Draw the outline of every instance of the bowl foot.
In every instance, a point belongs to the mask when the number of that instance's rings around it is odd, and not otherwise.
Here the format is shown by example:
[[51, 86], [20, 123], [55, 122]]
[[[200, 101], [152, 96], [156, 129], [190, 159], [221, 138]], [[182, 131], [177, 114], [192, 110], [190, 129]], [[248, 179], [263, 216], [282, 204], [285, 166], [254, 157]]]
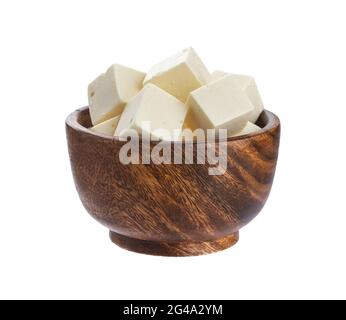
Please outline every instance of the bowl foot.
[[127, 250], [139, 253], [160, 256], [194, 256], [214, 253], [226, 249], [236, 244], [239, 238], [239, 232], [237, 232], [222, 238], [210, 241], [200, 242], [193, 241], [171, 242], [164, 242], [143, 240], [127, 237], [114, 232], [110, 231], [110, 237], [113, 243]]

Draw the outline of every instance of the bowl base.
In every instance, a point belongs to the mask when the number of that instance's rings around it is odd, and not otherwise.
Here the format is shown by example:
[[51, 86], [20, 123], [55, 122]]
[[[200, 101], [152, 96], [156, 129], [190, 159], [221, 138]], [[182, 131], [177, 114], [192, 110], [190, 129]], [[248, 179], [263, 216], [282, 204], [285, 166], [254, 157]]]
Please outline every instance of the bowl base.
[[226, 249], [236, 244], [239, 239], [239, 232], [237, 232], [222, 238], [210, 241], [201, 242], [191, 241], [173, 242], [151, 241], [132, 238], [127, 237], [114, 232], [110, 231], [110, 237], [113, 243], [124, 249], [144, 254], [162, 256], [173, 256], [177, 257], [182, 256], [195, 256], [213, 253]]

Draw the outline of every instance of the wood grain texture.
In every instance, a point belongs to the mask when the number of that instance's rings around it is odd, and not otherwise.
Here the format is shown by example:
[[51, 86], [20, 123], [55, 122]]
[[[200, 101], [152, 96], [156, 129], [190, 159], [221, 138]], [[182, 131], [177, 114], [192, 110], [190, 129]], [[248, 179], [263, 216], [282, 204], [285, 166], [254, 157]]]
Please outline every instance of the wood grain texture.
[[[263, 130], [249, 135], [227, 139], [227, 158], [228, 166], [225, 174], [217, 176], [208, 175], [209, 164], [180, 165], [176, 164], [123, 165], [119, 160], [119, 150], [126, 142], [87, 130], [91, 126], [88, 108], [83, 108], [72, 113], [66, 120], [67, 138], [72, 170], [77, 190], [85, 208], [95, 219], [110, 229], [112, 241], [125, 249], [143, 253], [167, 256], [184, 256], [205, 254], [225, 249], [237, 242], [239, 229], [248, 223], [260, 212], [266, 201], [272, 185], [278, 154], [280, 135], [280, 121], [274, 114], [264, 110], [257, 123]], [[214, 144], [214, 150], [219, 153], [218, 144]]]
[[233, 246], [239, 240], [239, 232], [237, 232], [219, 239], [207, 241], [181, 241], [177, 242], [157, 241], [141, 240], [124, 236], [111, 231], [110, 232], [110, 237], [113, 242], [119, 246], [125, 249], [139, 253], [164, 256], [185, 256], [202, 255], [216, 252]]

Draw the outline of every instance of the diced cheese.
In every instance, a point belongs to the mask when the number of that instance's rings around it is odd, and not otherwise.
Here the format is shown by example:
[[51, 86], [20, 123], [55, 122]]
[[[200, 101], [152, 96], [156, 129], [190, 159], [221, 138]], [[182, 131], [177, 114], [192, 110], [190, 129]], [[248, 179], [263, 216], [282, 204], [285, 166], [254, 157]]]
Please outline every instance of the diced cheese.
[[92, 131], [104, 134], [113, 136], [119, 120], [120, 118], [120, 116], [116, 116], [116, 117], [110, 119], [95, 126], [91, 128]]
[[264, 109], [263, 103], [261, 98], [255, 81], [253, 77], [245, 75], [233, 74], [228, 74], [222, 71], [216, 70], [211, 75], [212, 77], [212, 81], [218, 80], [226, 75], [232, 75], [237, 81], [241, 89], [245, 92], [255, 108], [248, 121], [255, 123], [261, 113]]
[[[197, 133], [201, 133], [199, 131], [194, 133], [195, 130], [198, 129], [198, 126], [196, 122], [193, 117], [191, 112], [187, 112], [187, 115], [184, 121], [181, 134], [179, 136], [176, 140], [178, 141], [183, 140], [187, 141], [191, 140], [195, 140], [200, 135]], [[203, 134], [204, 136], [204, 131]]]
[[133, 96], [137, 94], [142, 87], [142, 84], [145, 74], [141, 72], [119, 65], [115, 64], [108, 69], [105, 74], [102, 74], [91, 83], [88, 88], [89, 107], [92, 124], [96, 125], [115, 116], [120, 115], [125, 105]]
[[190, 92], [211, 81], [211, 76], [207, 69], [193, 48], [187, 48], [181, 52], [153, 66], [147, 74], [144, 80], [144, 84], [150, 83], [154, 84], [174, 96], [181, 101], [185, 103]]
[[245, 126], [245, 125], [254, 109], [253, 105], [245, 93], [240, 88], [233, 76], [228, 75], [196, 90], [191, 93], [187, 101], [187, 105], [189, 106], [189, 112], [188, 117], [194, 118], [198, 126], [203, 129], [223, 128], [228, 130], [230, 135], [239, 131]]
[[248, 121], [243, 129], [235, 134], [231, 135], [233, 137], [237, 136], [244, 135], [256, 132], [257, 131], [261, 130], [262, 129], [258, 126]]
[[192, 112], [188, 112], [183, 124], [183, 129], [189, 129], [193, 131], [194, 130], [199, 128], [199, 127], [196, 121], [193, 116]]
[[[126, 106], [121, 116], [114, 136], [125, 137], [129, 134], [129, 129], [133, 129], [140, 133], [150, 134], [153, 140], [172, 140], [175, 134], [179, 134], [181, 131], [183, 123], [187, 113], [187, 106], [174, 97], [153, 84], [147, 84]], [[157, 132], [160, 130], [165, 130], [169, 137], [162, 132]]]
[[211, 75], [211, 81], [214, 81], [219, 79], [225, 76], [226, 75], [228, 75], [228, 73], [218, 70], [216, 70], [212, 72]]

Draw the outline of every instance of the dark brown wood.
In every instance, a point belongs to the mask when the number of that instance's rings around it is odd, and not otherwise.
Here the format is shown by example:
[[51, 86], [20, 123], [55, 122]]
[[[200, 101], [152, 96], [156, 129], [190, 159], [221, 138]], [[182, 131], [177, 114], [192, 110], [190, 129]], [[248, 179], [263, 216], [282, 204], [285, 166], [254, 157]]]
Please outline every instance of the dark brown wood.
[[189, 241], [182, 241], [174, 242], [142, 240], [127, 237], [110, 231], [110, 237], [113, 242], [124, 249], [140, 253], [164, 256], [187, 256], [200, 255], [212, 253], [228, 248], [235, 244], [239, 239], [239, 231], [219, 239], [201, 242], [188, 240]]
[[[278, 154], [280, 135], [280, 121], [274, 114], [264, 110], [257, 123], [262, 128], [258, 133], [227, 139], [227, 156], [228, 166], [225, 174], [217, 176], [208, 175], [209, 165], [150, 164], [124, 165], [119, 161], [119, 150], [126, 143], [115, 138], [92, 132], [87, 128], [91, 126], [88, 108], [83, 108], [72, 113], [66, 120], [67, 137], [72, 170], [77, 190], [85, 208], [95, 219], [110, 229], [112, 241], [125, 249], [142, 253], [167, 256], [187, 256], [211, 253], [225, 249], [236, 243], [238, 239], [238, 231], [255, 217], [265, 204], [272, 185]], [[214, 148], [218, 153], [218, 143]]]

